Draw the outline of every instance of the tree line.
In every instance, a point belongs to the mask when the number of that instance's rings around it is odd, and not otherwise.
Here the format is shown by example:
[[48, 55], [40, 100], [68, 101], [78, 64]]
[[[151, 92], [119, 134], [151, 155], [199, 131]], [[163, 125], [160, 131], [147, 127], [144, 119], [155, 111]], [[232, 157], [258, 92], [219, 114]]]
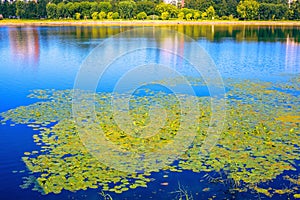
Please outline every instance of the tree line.
[[149, 1], [151, 0], [116, 0], [102, 1], [58, 0], [38, 0], [38, 2], [31, 1], [27, 2], [21, 1], [17, 1], [10, 3], [6, 1], [0, 4], [0, 13], [5, 18], [12, 18], [35, 19], [45, 18], [54, 19], [64, 19], [68, 18], [77, 19], [92, 19], [96, 20], [111, 19], [137, 19], [141, 20], [148, 19], [159, 19], [166, 20], [171, 19], [193, 20], [204, 19], [222, 19], [224, 20], [236, 18], [243, 20], [300, 20], [300, 0], [294, 0], [289, 3], [288, 0], [204, 0], [185, 0], [184, 6], [180, 4], [166, 4], [159, 0]]

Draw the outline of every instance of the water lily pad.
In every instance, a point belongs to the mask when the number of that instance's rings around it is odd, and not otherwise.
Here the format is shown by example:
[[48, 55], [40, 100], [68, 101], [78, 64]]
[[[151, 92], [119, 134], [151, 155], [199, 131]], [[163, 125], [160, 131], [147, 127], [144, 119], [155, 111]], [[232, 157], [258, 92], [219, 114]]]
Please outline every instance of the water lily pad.
[[[198, 102], [200, 110], [194, 110], [194, 114], [197, 118], [197, 123], [190, 123], [189, 130], [195, 130], [196, 135], [189, 147], [178, 159], [178, 164], [170, 164], [161, 169], [167, 172], [179, 172], [186, 170], [197, 172], [220, 172], [225, 173], [227, 178], [233, 181], [240, 191], [251, 190], [269, 196], [274, 194], [295, 193], [297, 189], [273, 188], [262, 188], [255, 185], [262, 183], [267, 183], [286, 171], [295, 170], [294, 161], [299, 159], [300, 145], [299, 123], [300, 101], [299, 97], [288, 92], [284, 88], [299, 90], [298, 78], [288, 82], [275, 84], [267, 82], [241, 80], [227, 80], [228, 93], [225, 125], [217, 143], [207, 156], [200, 156], [203, 142], [207, 136], [212, 113], [210, 106], [211, 97], [196, 97], [183, 94], [177, 95], [172, 95], [161, 92], [146, 91], [150, 96], [137, 96], [130, 99], [130, 107], [127, 111], [121, 110], [123, 94], [95, 93], [95, 115], [97, 122], [88, 124], [86, 128], [96, 136], [92, 139], [96, 145], [105, 145], [103, 137], [97, 135], [100, 129], [104, 132], [105, 138], [125, 151], [130, 152], [135, 156], [159, 150], [167, 144], [172, 142], [183, 122], [181, 118], [181, 102], [185, 102], [183, 106], [192, 106], [187, 103], [191, 100]], [[22, 187], [27, 189], [30, 184], [38, 183], [35, 189], [46, 194], [51, 193], [59, 193], [63, 190], [74, 191], [100, 187], [105, 191], [120, 193], [139, 187], [147, 187], [148, 182], [153, 180], [147, 177], [157, 170], [150, 170], [156, 163], [146, 159], [142, 162], [132, 163], [142, 169], [139, 173], [132, 173], [121, 171], [108, 167], [90, 154], [88, 150], [82, 143], [72, 115], [72, 90], [35, 90], [28, 97], [44, 100], [27, 106], [21, 106], [1, 113], [2, 123], [25, 124], [32, 128], [39, 128], [33, 136], [34, 142], [42, 148], [38, 151], [25, 152], [22, 159], [35, 178], [28, 178]], [[154, 104], [158, 104], [166, 110], [166, 119], [157, 117], [155, 123], [148, 127], [151, 122], [150, 117], [150, 112]], [[120, 117], [119, 122], [125, 125], [123, 131], [115, 121], [111, 103], [113, 97], [120, 103], [116, 107], [120, 116], [127, 114], [131, 117], [131, 121], [124, 117]], [[176, 151], [176, 146], [160, 156], [156, 160], [167, 160], [169, 152]], [[286, 177], [287, 181], [296, 186], [300, 185], [299, 178]], [[113, 150], [105, 157], [118, 158]], [[195, 84], [204, 84], [199, 80], [194, 79]], [[116, 165], [125, 166], [116, 159]], [[171, 83], [175, 85], [180, 83], [175, 80]], [[78, 115], [83, 121], [88, 119]], [[146, 134], [156, 131], [155, 135]], [[294, 194], [294, 198], [298, 198], [298, 194]], [[167, 174], [162, 176], [167, 179]], [[210, 180], [214, 182], [222, 180]]]

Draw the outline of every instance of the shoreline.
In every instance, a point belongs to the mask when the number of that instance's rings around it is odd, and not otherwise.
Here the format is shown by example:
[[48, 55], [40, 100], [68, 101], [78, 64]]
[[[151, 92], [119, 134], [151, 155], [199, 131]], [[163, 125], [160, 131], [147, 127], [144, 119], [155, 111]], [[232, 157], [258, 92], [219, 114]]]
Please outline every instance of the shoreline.
[[9, 19], [5, 20], [0, 20], [0, 27], [7, 26], [163, 26], [172, 25], [170, 26], [179, 25], [237, 25], [254, 25], [260, 26], [258, 25], [265, 26], [300, 26], [300, 21], [223, 21], [219, 20], [213, 21], [186, 21], [168, 20], [164, 21], [160, 20], [144, 20], [146, 21], [138, 20], [114, 20], [116, 21], [111, 20], [99, 21], [101, 20], [96, 21], [90, 20], [35, 20], [24, 20]]

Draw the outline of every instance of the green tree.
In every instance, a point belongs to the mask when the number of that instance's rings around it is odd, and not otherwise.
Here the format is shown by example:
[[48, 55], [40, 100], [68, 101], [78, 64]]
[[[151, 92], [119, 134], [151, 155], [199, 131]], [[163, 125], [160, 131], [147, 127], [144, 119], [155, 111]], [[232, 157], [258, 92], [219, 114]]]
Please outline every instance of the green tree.
[[47, 0], [39, 0], [37, 4], [37, 16], [40, 18], [46, 18], [47, 14], [46, 10], [46, 6], [48, 2]]
[[16, 4], [16, 15], [21, 18], [25, 18], [26, 12], [26, 6], [25, 2], [21, 1], [17, 1]]
[[90, 4], [91, 8], [90, 11], [93, 15], [94, 12], [100, 12], [99, 5], [97, 2], [91, 2]]
[[186, 20], [191, 20], [192, 16], [193, 17], [192, 13], [188, 13], [186, 16]]
[[213, 6], [209, 6], [211, 7], [207, 8], [206, 12], [207, 14], [207, 18], [210, 19], [215, 19], [213, 18], [217, 15], [216, 14], [215, 10]]
[[199, 11], [195, 11], [194, 14], [193, 18], [196, 20], [200, 18], [200, 16], [201, 16]]
[[7, 12], [8, 16], [16, 16], [16, 2], [12, 2], [14, 3], [7, 3], [9, 4]]
[[119, 19], [119, 13], [118, 12], [114, 12], [112, 15], [112, 17], [115, 21], [115, 19]]
[[80, 3], [76, 2], [74, 3], [68, 3], [66, 6], [68, 11], [68, 15], [71, 17], [75, 18], [75, 13], [80, 13]]
[[190, 13], [193, 14], [194, 12], [194, 10], [192, 9], [186, 8], [182, 8], [181, 7], [180, 12], [183, 12], [184, 13], [184, 17], [185, 16]]
[[225, 16], [229, 15], [228, 10], [228, 4], [226, 0], [214, 0], [214, 4], [215, 2], [214, 6], [216, 13], [219, 16]]
[[156, 4], [154, 2], [148, 1], [140, 1], [136, 3], [137, 7], [137, 13], [144, 12], [148, 15], [152, 15], [155, 14], [155, 8]]
[[261, 3], [259, 7], [259, 13], [260, 19], [268, 20], [273, 19], [271, 20], [280, 19], [287, 19], [288, 17], [288, 8], [287, 4], [283, 4], [265, 3]]
[[210, 6], [214, 6], [214, 1], [212, 0], [185, 0], [185, 7], [188, 8], [197, 10], [203, 12]]
[[64, 2], [60, 2], [62, 3], [57, 4], [57, 12], [56, 10], [57, 14], [57, 17], [60, 18], [66, 18], [66, 17], [68, 13], [67, 8]]
[[37, 3], [33, 1], [31, 1], [27, 3], [26, 8], [26, 18], [33, 19], [34, 19], [38, 18], [37, 11]]
[[0, 1], [0, 14], [2, 14], [4, 18], [8, 18], [14, 16], [16, 16], [16, 2], [10, 3], [7, 1], [1, 3]]
[[91, 13], [90, 14], [91, 4], [92, 3], [85, 1], [81, 2], [80, 5], [79, 10], [81, 14], [85, 19], [90, 17]]
[[179, 11], [177, 7], [173, 5], [169, 4], [162, 3], [158, 4], [155, 8], [155, 10], [158, 14], [162, 15], [162, 13], [167, 12], [169, 13], [169, 17], [176, 18]]
[[4, 8], [5, 10], [4, 4], [5, 2], [0, 1], [0, 13], [2, 16], [2, 20], [3, 18], [3, 16], [5, 11]]
[[273, 19], [272, 18], [272, 16], [275, 15], [274, 6], [273, 4], [265, 3], [261, 3], [259, 9], [259, 13], [260, 19], [267, 20]]
[[201, 15], [201, 19], [205, 20], [206, 18], [207, 20], [207, 13], [205, 12], [204, 11]]
[[51, 3], [53, 3], [57, 5], [59, 3], [65, 1], [63, 0], [50, 0]]
[[111, 10], [112, 12], [112, 6], [110, 2], [100, 2], [98, 6], [99, 8], [99, 12], [102, 11], [106, 13], [110, 12]]
[[164, 20], [168, 20], [169, 18], [169, 13], [166, 11], [161, 14], [161, 19]]
[[244, 19], [248, 19], [252, 20], [257, 19], [259, 8], [259, 3], [254, 0], [243, 0], [245, 1], [240, 1], [240, 2], [237, 7], [237, 11], [240, 18]]
[[100, 20], [102, 20], [106, 18], [106, 13], [103, 11], [101, 11], [98, 16]]
[[92, 18], [93, 20], [97, 20], [98, 18], [98, 12], [93, 12], [92, 14]]
[[227, 15], [231, 15], [235, 17], [238, 17], [237, 8], [239, 2], [237, 1], [239, 0], [228, 0], [227, 3], [228, 7], [228, 11]]
[[49, 3], [48, 5], [47, 3], [46, 10], [48, 18], [52, 19], [56, 18], [57, 5], [52, 3]]
[[183, 20], [185, 16], [184, 14], [185, 13], [181, 11], [178, 15], [178, 19]]
[[288, 15], [289, 19], [294, 20], [300, 19], [300, 2], [299, 0], [297, 1], [293, 1], [290, 8], [288, 12]]
[[113, 12], [108, 12], [107, 17], [107, 19], [112, 20], [113, 19], [112, 14], [113, 16]]
[[134, 13], [136, 9], [136, 3], [133, 1], [121, 1], [120, 3], [119, 1], [118, 7], [119, 5], [119, 10], [121, 18], [125, 19], [129, 19], [133, 17], [134, 15]]
[[142, 20], [146, 19], [147, 18], [147, 14], [145, 12], [141, 12], [137, 14], [137, 19]]
[[75, 12], [75, 18], [76, 20], [80, 20], [81, 16], [81, 14], [77, 12], [76, 14]]
[[[276, 11], [276, 15], [275, 13], [277, 19], [288, 19], [288, 5], [286, 4], [277, 4], [276, 7], [277, 7]], [[299, 10], [300, 12], [300, 8], [299, 6]]]
[[68, 2], [65, 6], [66, 10], [66, 13], [67, 17], [73, 17], [75, 13], [73, 9], [73, 3], [72, 2]]

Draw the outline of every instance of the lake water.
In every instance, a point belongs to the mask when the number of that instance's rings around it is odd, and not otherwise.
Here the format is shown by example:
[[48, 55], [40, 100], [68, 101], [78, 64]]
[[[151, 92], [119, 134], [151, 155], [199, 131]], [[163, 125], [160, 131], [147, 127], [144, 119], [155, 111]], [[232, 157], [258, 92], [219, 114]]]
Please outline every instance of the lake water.
[[[300, 27], [278, 26], [180, 26], [155, 27], [152, 29], [148, 27], [134, 27], [139, 29], [136, 33], [145, 29], [159, 32], [161, 28], [168, 29], [179, 32], [175, 45], [173, 36], [167, 31], [162, 31], [160, 40], [153, 40], [151, 35], [140, 37], [139, 34], [128, 37], [120, 36], [119, 43], [105, 46], [108, 50], [99, 56], [99, 61], [104, 60], [115, 51], [121, 52], [122, 47], [126, 50], [129, 40], [146, 46], [155, 44], [162, 48], [175, 48], [179, 53], [189, 47], [187, 40], [180, 38], [191, 37], [190, 41], [199, 45], [214, 63], [226, 86], [226, 91], [230, 90], [226, 84], [232, 80], [246, 80], [276, 84], [284, 83], [292, 78], [299, 77], [300, 71]], [[78, 73], [86, 58], [95, 48], [109, 37], [135, 29], [132, 27], [121, 27], [117, 26], [109, 27], [72, 26], [68, 27], [27, 27], [0, 27], [0, 34], [0, 112], [35, 103], [39, 100], [26, 97], [35, 89], [46, 89], [65, 90], [73, 88]], [[104, 199], [99, 193], [102, 188], [82, 190], [72, 192], [64, 190], [59, 194], [52, 193], [44, 195], [37, 191], [31, 191], [32, 187], [25, 189], [20, 188], [26, 176], [30, 173], [22, 159], [24, 152], [30, 152], [38, 148], [32, 137], [39, 132], [23, 124], [12, 126], [3, 123], [0, 127], [0, 183], [1, 199]], [[292, 193], [278, 194], [268, 197], [261, 193], [246, 191], [232, 193], [224, 182], [215, 183], [208, 178], [204, 178], [207, 172], [193, 172], [189, 170], [178, 172], [162, 171], [152, 172], [147, 188], [140, 187], [118, 194], [107, 192], [114, 199], [180, 199], [178, 183], [195, 199], [256, 199], [260, 197], [264, 198], [281, 199], [293, 198], [293, 194], [300, 193], [299, 189], [293, 189]], [[125, 72], [132, 69], [136, 65], [155, 63], [173, 66], [179, 72], [191, 77], [195, 72], [185, 60], [171, 53], [160, 51], [156, 49], [148, 49], [135, 52], [114, 60], [97, 87], [97, 92], [111, 92], [115, 85]], [[283, 172], [269, 184], [273, 188], [277, 186], [281, 188], [290, 187], [282, 180], [285, 175], [297, 176], [300, 172], [299, 163], [296, 158], [294, 166], [296, 170]], [[194, 86], [197, 96], [209, 96], [207, 88]], [[293, 127], [299, 137], [299, 122], [293, 123]], [[299, 110], [299, 101], [296, 101], [294, 114]], [[290, 92], [299, 96], [299, 89]]]

